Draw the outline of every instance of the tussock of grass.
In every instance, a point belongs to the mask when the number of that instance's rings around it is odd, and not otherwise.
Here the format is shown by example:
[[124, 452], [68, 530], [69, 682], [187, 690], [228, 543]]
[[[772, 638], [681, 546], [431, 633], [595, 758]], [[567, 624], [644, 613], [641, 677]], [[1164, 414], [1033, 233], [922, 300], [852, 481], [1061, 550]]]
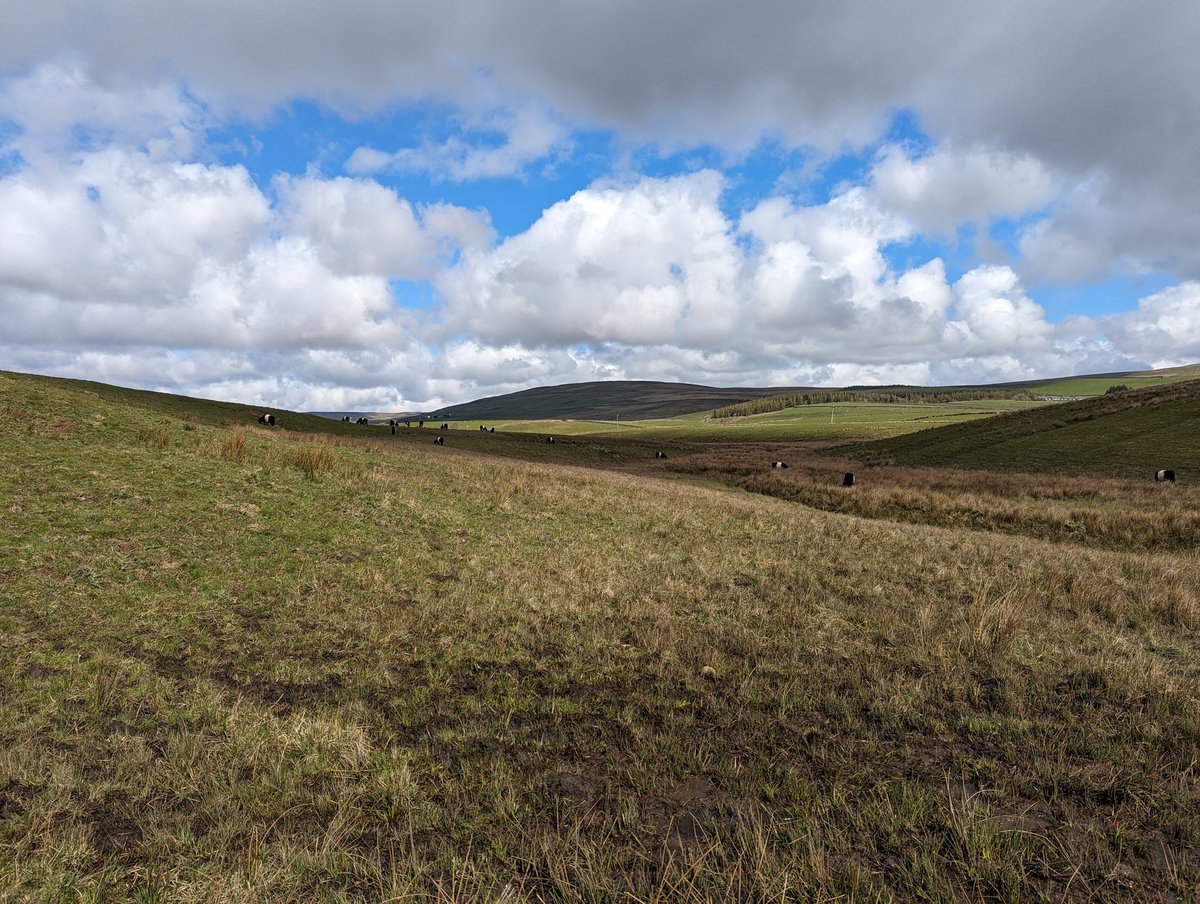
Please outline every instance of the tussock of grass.
[[[1186, 899], [1200, 881], [1200, 791], [1194, 763], [1200, 723], [1200, 598], [1195, 547], [1090, 545], [912, 522], [899, 504], [892, 520], [873, 520], [755, 495], [626, 475], [484, 458], [425, 443], [315, 442], [250, 428], [241, 460], [214, 454], [231, 434], [205, 422], [151, 456], [137, 433], [158, 419], [114, 401], [10, 384], [1, 402], [32, 410], [70, 410], [83, 429], [72, 443], [16, 429], [0, 434], [0, 810], [0, 891], [31, 900], [893, 900]], [[1019, 506], [1081, 505], [1077, 483], [1031, 489]], [[315, 481], [285, 457], [309, 447], [335, 460]], [[987, 487], [950, 481], [947, 509], [978, 507]], [[1118, 508], [1120, 496], [1099, 486], [1091, 504]]]
[[143, 428], [139, 432], [139, 438], [153, 449], [163, 451], [171, 447], [173, 439], [173, 433], [170, 425], [161, 423], [152, 427]]
[[229, 461], [240, 462], [245, 460], [246, 448], [246, 439], [244, 431], [232, 431], [220, 437], [217, 444], [216, 453], [220, 458]]
[[330, 449], [324, 446], [306, 445], [290, 448], [285, 448], [280, 454], [280, 460], [288, 466], [298, 469], [310, 479], [314, 479], [334, 472], [338, 464], [338, 456]]

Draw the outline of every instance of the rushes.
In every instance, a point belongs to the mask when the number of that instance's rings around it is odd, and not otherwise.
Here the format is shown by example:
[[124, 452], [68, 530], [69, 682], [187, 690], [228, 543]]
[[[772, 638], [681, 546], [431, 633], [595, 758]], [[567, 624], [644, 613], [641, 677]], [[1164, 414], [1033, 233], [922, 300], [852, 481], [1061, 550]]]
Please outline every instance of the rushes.
[[[294, 434], [276, 433], [252, 427], [237, 426], [221, 430], [200, 443], [202, 450], [209, 456], [226, 462], [245, 463], [252, 460], [264, 467], [278, 466], [297, 469], [310, 481], [336, 474], [341, 464], [336, 448], [347, 446], [349, 442], [341, 438], [307, 437], [305, 444], [296, 444]], [[252, 458], [247, 439], [248, 433], [256, 437], [256, 453]], [[261, 442], [269, 443], [264, 451]]]
[[171, 427], [166, 423], [161, 423], [151, 427], [144, 428], [138, 433], [141, 440], [157, 451], [164, 451], [171, 447], [173, 438]]
[[964, 651], [968, 658], [991, 664], [1007, 659], [1012, 652], [1019, 627], [1029, 619], [1020, 591], [1015, 586], [999, 593], [995, 591], [993, 584], [990, 580], [984, 583], [964, 608], [964, 615], [967, 623], [963, 632]]
[[245, 459], [246, 440], [244, 431], [231, 431], [220, 439], [217, 451], [218, 456], [222, 459], [228, 461], [241, 462]]
[[[867, 518], [1016, 534], [1046, 540], [1115, 549], [1184, 550], [1200, 546], [1200, 492], [1193, 488], [1109, 479], [887, 467], [861, 468], [851, 461], [805, 455], [782, 474], [764, 474], [762, 464], [764, 452], [721, 450], [673, 460], [673, 469], [717, 478], [722, 482], [826, 511], [836, 511]], [[859, 480], [850, 491], [839, 486], [841, 471], [857, 471]]]
[[310, 480], [315, 480], [322, 476], [334, 473], [338, 464], [338, 456], [328, 446], [317, 446], [307, 445], [284, 450], [280, 455], [282, 462], [288, 466], [298, 469]]

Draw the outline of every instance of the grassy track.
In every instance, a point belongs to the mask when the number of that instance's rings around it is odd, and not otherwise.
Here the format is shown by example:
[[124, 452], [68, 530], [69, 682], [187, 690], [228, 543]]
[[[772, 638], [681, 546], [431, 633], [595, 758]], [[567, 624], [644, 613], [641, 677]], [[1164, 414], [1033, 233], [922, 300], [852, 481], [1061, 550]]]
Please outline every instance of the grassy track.
[[[303, 433], [244, 426], [174, 401], [170, 410], [58, 381], [0, 377], [0, 898], [67, 901], [540, 900], [1185, 900], [1200, 884], [1200, 592], [1195, 544], [1118, 550], [995, 531], [983, 521], [953, 528], [862, 519], [757, 495], [559, 464], [634, 458], [608, 437], [546, 446], [539, 438], [463, 432], [438, 449], [425, 434]], [[948, 482], [946, 506], [969, 511], [981, 486]], [[1054, 503], [1046, 487], [1013, 506], [1029, 520]], [[1108, 483], [1093, 496], [1096, 510], [1124, 505]], [[495, 450], [546, 460], [507, 462]]]

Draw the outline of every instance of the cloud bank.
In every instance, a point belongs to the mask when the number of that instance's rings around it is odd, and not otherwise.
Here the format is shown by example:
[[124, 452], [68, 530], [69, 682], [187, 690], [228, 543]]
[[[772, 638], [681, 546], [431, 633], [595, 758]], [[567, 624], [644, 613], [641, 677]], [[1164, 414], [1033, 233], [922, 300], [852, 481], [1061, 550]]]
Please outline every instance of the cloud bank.
[[[1200, 6], [1171, 0], [1147, 11], [1106, 0], [1063, 14], [1027, 0], [982, 9], [948, 2], [835, 4], [609, 3], [582, 7], [527, 0], [485, 6], [299, 2], [282, 18], [269, 6], [231, 2], [95, 4], [52, 0], [9, 16], [0, 50], [0, 366], [305, 408], [414, 408], [547, 383], [610, 378], [674, 379], [731, 385], [974, 381], [1183, 364], [1200, 359], [1200, 263], [1198, 62], [1190, 37], [1200, 32]], [[212, 141], [219, 130], [267, 122], [298, 100], [314, 100], [338, 122], [369, 124], [431, 99], [456, 111], [437, 133], [378, 134], [303, 172], [258, 173]], [[464, 202], [474, 184], [547, 185], [543, 172], [577, 160], [583, 132], [608, 135], [609, 170], [560, 195], [519, 228], [496, 231], [495, 192]], [[1052, 316], [1038, 297], [1043, 286], [1099, 286], [1116, 277], [1149, 277], [1152, 288], [1107, 309]], [[823, 188], [795, 192], [796, 171], [747, 195], [732, 163], [768, 146], [805, 155]], [[921, 135], [894, 134], [897, 110], [920, 122]], [[825, 175], [853, 156], [865, 162], [843, 179]]]

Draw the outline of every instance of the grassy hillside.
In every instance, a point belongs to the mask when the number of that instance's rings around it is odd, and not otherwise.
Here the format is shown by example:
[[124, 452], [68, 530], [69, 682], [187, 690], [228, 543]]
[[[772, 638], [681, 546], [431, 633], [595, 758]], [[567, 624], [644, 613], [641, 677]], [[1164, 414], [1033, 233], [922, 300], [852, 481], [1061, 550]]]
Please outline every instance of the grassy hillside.
[[[1196, 548], [1132, 552], [838, 515], [758, 495], [548, 463], [504, 461], [463, 449], [501, 437], [463, 434], [444, 449], [418, 438], [269, 431], [180, 403], [169, 411], [75, 384], [0, 374], [0, 899], [50, 901], [481, 901], [1186, 900], [1200, 882], [1200, 651]], [[508, 436], [543, 455], [583, 451]]]
[[1174, 381], [1181, 380], [1200, 379], [1200, 363], [1134, 373], [1129, 375], [1136, 378], [1165, 379]]
[[1103, 395], [1113, 386], [1124, 386], [1131, 389], [1145, 388], [1196, 379], [1196, 375], [1182, 371], [1178, 373], [1160, 372], [1146, 372], [1138, 374], [1124, 374], [1101, 376], [1085, 376], [1064, 378], [1033, 385], [1029, 387], [1030, 391], [1052, 396], [1067, 397], [1091, 397]]
[[536, 388], [447, 407], [431, 415], [435, 419], [453, 418], [458, 420], [517, 419], [556, 419], [633, 420], [651, 418], [665, 418], [709, 410], [731, 403], [787, 391], [779, 388], [717, 388], [690, 384], [643, 381], [601, 381]]
[[960, 388], [1010, 389], [1056, 396], [1102, 396], [1111, 386], [1122, 385], [1132, 388], [1144, 388], [1200, 378], [1200, 365], [1189, 365], [1183, 367], [1137, 372], [1115, 372], [1102, 374], [1074, 375], [1044, 380], [1017, 381], [987, 386]]
[[858, 451], [874, 459], [909, 465], [1125, 477], [1147, 479], [1159, 468], [1172, 468], [1182, 480], [1200, 478], [1200, 381], [1186, 381], [1002, 415], [992, 419], [904, 435], [862, 446]]
[[[138, 410], [148, 415], [158, 415], [183, 420], [191, 424], [224, 427], [256, 424], [260, 414], [273, 413], [277, 418], [277, 426], [299, 433], [318, 433], [360, 437], [366, 428], [331, 420], [314, 414], [302, 414], [269, 407], [200, 399], [163, 393], [133, 389], [95, 382], [0, 371], [0, 385], [27, 387], [30, 391], [43, 390], [47, 398], [53, 397], [62, 400], [62, 409], [40, 408], [39, 417], [73, 423], [76, 400], [86, 402], [95, 399]], [[379, 428], [370, 428], [377, 433]]]

